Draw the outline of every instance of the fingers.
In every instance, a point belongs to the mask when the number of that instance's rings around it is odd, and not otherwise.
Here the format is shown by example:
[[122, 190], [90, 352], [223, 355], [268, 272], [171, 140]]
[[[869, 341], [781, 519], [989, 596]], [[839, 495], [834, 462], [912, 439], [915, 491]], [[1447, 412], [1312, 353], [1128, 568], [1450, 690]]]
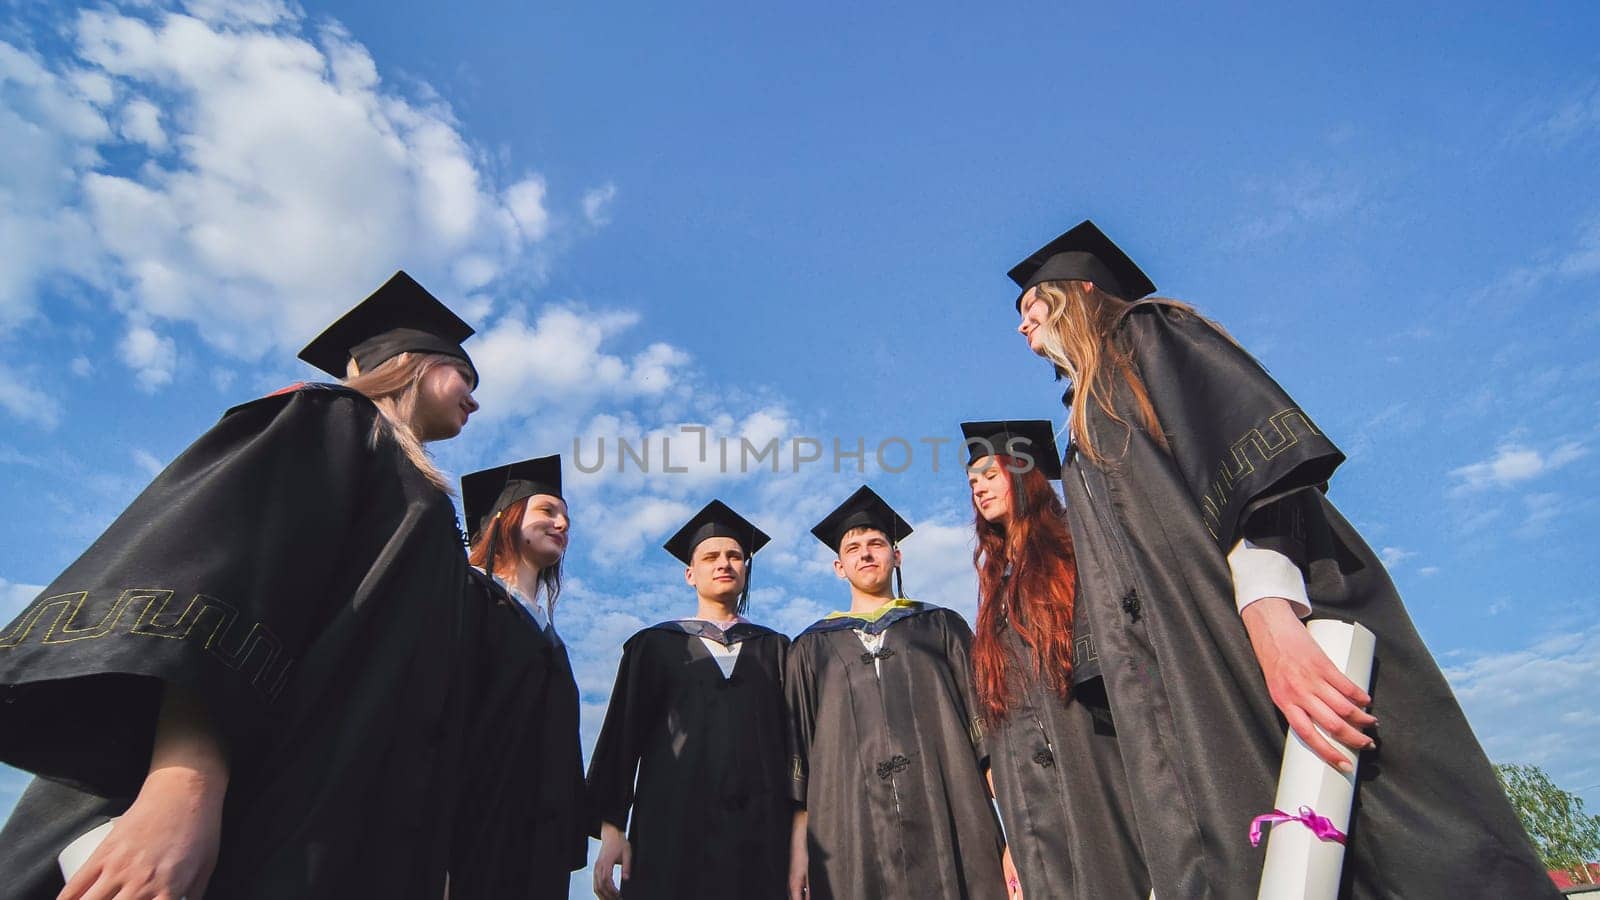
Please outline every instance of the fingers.
[[1359, 687], [1324, 654], [1320, 654], [1315, 667], [1315, 677], [1356, 707], [1363, 708], [1370, 706], [1372, 702], [1369, 693]]
[[1317, 731], [1305, 711], [1297, 707], [1291, 707], [1283, 712], [1295, 734], [1320, 758], [1329, 765], [1347, 774], [1353, 771], [1353, 765], [1345, 756]]
[[1348, 697], [1337, 690], [1335, 685], [1325, 683], [1318, 693], [1318, 697], [1337, 717], [1358, 729], [1364, 729], [1377, 724], [1377, 719], [1351, 701]]
[[1359, 751], [1373, 745], [1372, 739], [1357, 729], [1330, 709], [1327, 704], [1316, 698], [1310, 698], [1305, 705], [1305, 710], [1313, 722], [1326, 734], [1352, 750]]
[[624, 843], [622, 850], [621, 861], [621, 877], [623, 882], [627, 882], [631, 876], [631, 862], [632, 856], [630, 843]]
[[597, 866], [594, 875], [594, 889], [596, 896], [602, 900], [618, 900], [618, 892], [613, 882], [610, 867], [606, 866], [603, 870]]

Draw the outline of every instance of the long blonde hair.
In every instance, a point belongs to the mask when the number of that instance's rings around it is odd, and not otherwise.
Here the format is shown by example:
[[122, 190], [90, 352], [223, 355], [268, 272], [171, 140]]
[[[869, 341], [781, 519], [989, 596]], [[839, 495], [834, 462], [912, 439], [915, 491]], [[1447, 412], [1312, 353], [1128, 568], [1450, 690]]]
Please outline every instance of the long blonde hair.
[[372, 437], [374, 447], [385, 430], [397, 442], [407, 459], [435, 486], [448, 495], [454, 495], [453, 484], [435, 466], [413, 429], [412, 422], [421, 381], [428, 372], [439, 365], [455, 363], [454, 358], [446, 355], [415, 352], [403, 352], [383, 362], [364, 374], [352, 357], [347, 364], [347, 375], [342, 384], [370, 398], [380, 411], [380, 418], [375, 422]]
[[[1168, 443], [1128, 345], [1117, 336], [1117, 327], [1132, 303], [1100, 289], [1088, 281], [1044, 281], [1030, 291], [1032, 297], [1045, 302], [1047, 310], [1040, 354], [1054, 364], [1058, 376], [1071, 380], [1074, 394], [1069, 417], [1069, 430], [1083, 455], [1099, 467], [1108, 459], [1088, 429], [1088, 408], [1092, 402], [1108, 419], [1123, 426], [1131, 437], [1132, 425], [1116, 410], [1113, 400], [1116, 378], [1125, 382], [1131, 394], [1139, 423], [1157, 444], [1166, 450]], [[1154, 298], [1158, 302], [1182, 315], [1198, 315], [1193, 307], [1174, 300]], [[1023, 307], [1032, 301], [1025, 298]]]

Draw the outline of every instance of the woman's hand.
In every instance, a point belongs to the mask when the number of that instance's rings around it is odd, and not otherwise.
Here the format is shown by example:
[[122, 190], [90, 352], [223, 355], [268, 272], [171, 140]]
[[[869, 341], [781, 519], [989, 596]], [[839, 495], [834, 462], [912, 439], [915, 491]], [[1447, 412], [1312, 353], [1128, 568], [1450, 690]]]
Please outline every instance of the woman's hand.
[[1023, 893], [1008, 844], [1004, 849], [1002, 859], [1004, 876], [1006, 880], [1007, 896], [1008, 900], [1023, 900]]
[[163, 694], [150, 769], [135, 801], [57, 896], [63, 900], [201, 900], [216, 862], [220, 843], [222, 812], [228, 777], [227, 761], [201, 703], [170, 684]]
[[593, 871], [594, 893], [602, 900], [620, 900], [622, 894], [613, 880], [613, 868], [621, 864], [621, 880], [624, 887], [631, 874], [631, 847], [621, 829], [609, 823], [601, 823], [601, 847]]
[[134, 802], [58, 896], [58, 900], [201, 900], [216, 861], [221, 827], [223, 790], [195, 770], [172, 767], [150, 772]]
[[1374, 741], [1360, 730], [1377, 724], [1377, 720], [1363, 709], [1371, 703], [1370, 696], [1346, 677], [1320, 648], [1284, 598], [1267, 597], [1246, 605], [1241, 614], [1271, 697], [1295, 733], [1323, 760], [1346, 774], [1354, 770], [1348, 757], [1316, 731], [1316, 726], [1352, 750], [1359, 751], [1376, 745]]

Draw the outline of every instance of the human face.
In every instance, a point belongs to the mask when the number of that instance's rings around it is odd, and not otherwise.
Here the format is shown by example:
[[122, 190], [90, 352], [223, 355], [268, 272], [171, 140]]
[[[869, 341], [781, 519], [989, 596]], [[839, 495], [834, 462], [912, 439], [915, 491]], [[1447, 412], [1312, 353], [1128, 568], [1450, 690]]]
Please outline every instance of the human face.
[[727, 537], [713, 537], [701, 541], [695, 548], [685, 575], [687, 583], [695, 587], [697, 594], [705, 598], [732, 602], [743, 591], [747, 573], [747, 562], [743, 550], [735, 539]]
[[840, 544], [838, 556], [834, 563], [835, 573], [847, 581], [857, 590], [867, 594], [880, 594], [891, 587], [894, 568], [900, 564], [900, 552], [892, 546], [884, 532], [875, 529], [861, 528], [847, 532]]
[[1017, 330], [1025, 339], [1030, 350], [1037, 354], [1043, 351], [1046, 322], [1049, 310], [1048, 304], [1037, 296], [1037, 288], [1030, 288], [1020, 301], [1021, 321]]
[[448, 362], [433, 366], [423, 375], [418, 387], [412, 422], [412, 427], [419, 440], [426, 442], [453, 438], [462, 431], [470, 415], [480, 407], [472, 396], [473, 388], [471, 371], [464, 363]]
[[1012, 502], [1011, 478], [1001, 460], [994, 456], [985, 456], [976, 461], [968, 468], [969, 484], [973, 504], [986, 521], [993, 523], [1004, 523], [1010, 517]]
[[523, 512], [520, 529], [520, 553], [523, 560], [538, 571], [554, 565], [563, 558], [568, 542], [569, 519], [566, 504], [561, 498], [546, 494], [536, 494], [529, 497]]

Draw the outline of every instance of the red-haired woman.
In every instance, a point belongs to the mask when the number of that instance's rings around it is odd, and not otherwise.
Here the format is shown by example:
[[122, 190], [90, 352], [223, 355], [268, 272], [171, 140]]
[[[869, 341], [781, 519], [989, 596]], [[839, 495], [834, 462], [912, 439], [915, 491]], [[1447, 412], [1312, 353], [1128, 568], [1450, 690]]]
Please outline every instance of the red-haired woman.
[[[1092, 757], [1056, 755], [1058, 767], [1098, 767], [1134, 813], [1118, 818], [1120, 869], [1146, 872], [1156, 897], [1254, 897], [1265, 853], [1245, 838], [1255, 817], [1272, 811], [1287, 726], [1332, 768], [1358, 774], [1339, 897], [1554, 897], [1554, 890], [1437, 665], [1419, 637], [1380, 561], [1324, 494], [1343, 455], [1259, 364], [1215, 325], [1176, 301], [1146, 298], [1155, 286], [1093, 223], [1083, 222], [1012, 268], [1022, 337], [1072, 384], [1067, 396], [1071, 440], [1062, 477], [1078, 575], [1073, 619], [1079, 639], [1089, 629], [1115, 741], [1092, 743]], [[1346, 677], [1313, 640], [1300, 617], [1331, 612], [1367, 627], [1378, 641], [1370, 695]], [[1127, 896], [1120, 882], [1075, 884], [1079, 896]], [[1365, 733], [1381, 719], [1381, 745]], [[1344, 753], [1362, 754], [1358, 770]]]
[[1135, 838], [1128, 825], [1132, 820], [1103, 691], [1092, 636], [1076, 614], [1077, 562], [1063, 504], [1051, 484], [1061, 473], [1050, 421], [999, 421], [962, 424], [969, 451], [968, 478], [974, 512], [980, 602], [972, 652], [973, 677], [988, 739], [991, 783], [1006, 831], [1010, 895], [1039, 898], [1144, 897], [1150, 890], [1141, 866], [1130, 865], [1118, 846]]
[[482, 764], [470, 770], [462, 791], [449, 895], [458, 900], [566, 896], [571, 871], [586, 865], [587, 833], [579, 727], [579, 695], [565, 645], [556, 630], [553, 617], [569, 535], [568, 507], [562, 495], [560, 455], [551, 455], [476, 472], [461, 479], [467, 525], [472, 531], [469, 600], [481, 600], [486, 618], [476, 660], [473, 717], [467, 724], [467, 747]]
[[455, 437], [475, 409], [476, 371], [460, 343], [474, 331], [402, 272], [309, 344], [300, 356], [344, 383], [302, 384], [234, 408], [168, 466], [85, 552], [0, 633], [0, 760], [37, 774], [0, 834], [1, 895], [32, 900], [120, 897], [337, 898], [368, 897], [436, 899], [444, 895], [459, 776], [477, 765], [461, 745], [471, 696], [463, 692], [476, 630], [463, 599], [467, 567], [447, 482], [424, 454], [423, 443]]

